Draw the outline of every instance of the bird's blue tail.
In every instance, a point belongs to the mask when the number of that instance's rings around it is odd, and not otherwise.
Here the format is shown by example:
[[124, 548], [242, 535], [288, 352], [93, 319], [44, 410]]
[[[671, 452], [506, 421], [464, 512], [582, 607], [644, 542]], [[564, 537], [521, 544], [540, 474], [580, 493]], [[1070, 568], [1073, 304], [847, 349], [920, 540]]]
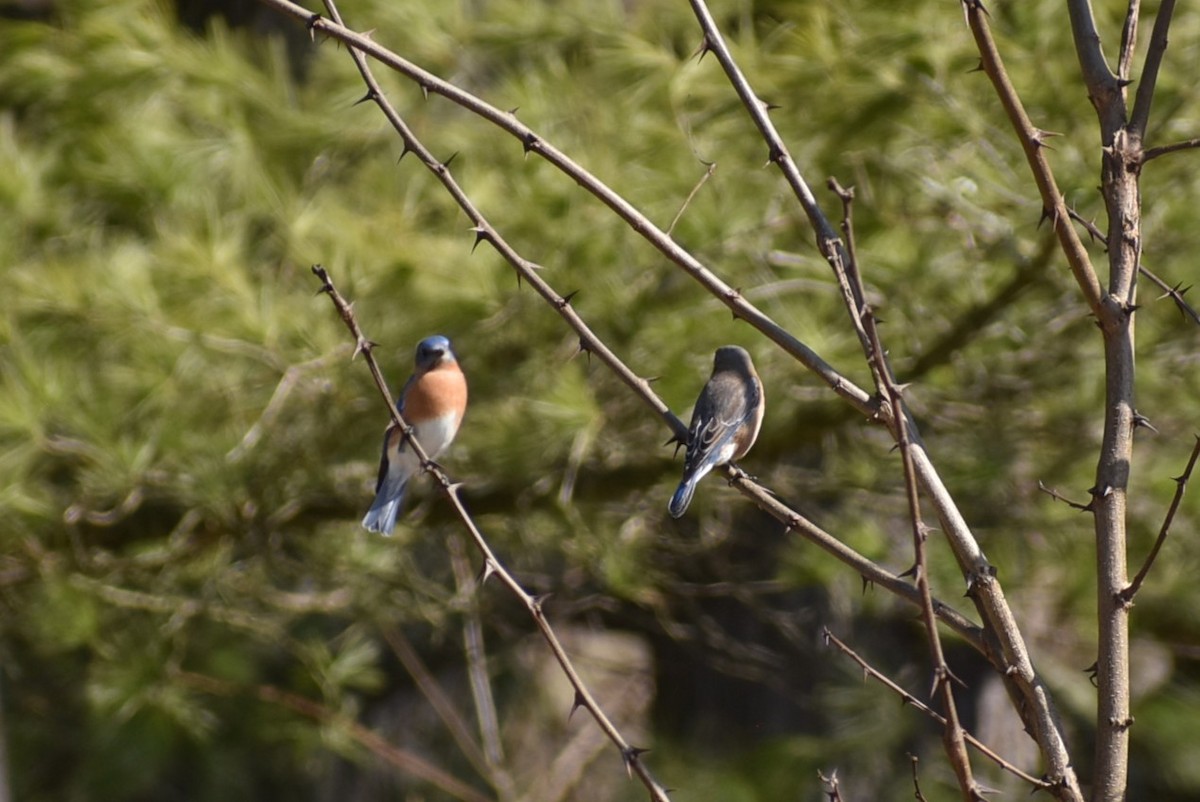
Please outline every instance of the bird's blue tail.
[[395, 480], [388, 478], [380, 487], [372, 504], [362, 521], [362, 526], [369, 531], [377, 532], [387, 535], [391, 535], [403, 503], [406, 486], [406, 480]]
[[682, 481], [670, 501], [668, 507], [669, 514], [674, 518], [679, 518], [684, 514], [692, 499], [695, 489], [698, 476]]

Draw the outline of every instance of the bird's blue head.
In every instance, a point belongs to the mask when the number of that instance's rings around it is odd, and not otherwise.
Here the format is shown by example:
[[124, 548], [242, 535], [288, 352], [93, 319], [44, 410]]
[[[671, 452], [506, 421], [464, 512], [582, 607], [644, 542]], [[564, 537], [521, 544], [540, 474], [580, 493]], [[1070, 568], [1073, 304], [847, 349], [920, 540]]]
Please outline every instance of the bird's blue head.
[[428, 370], [444, 362], [452, 362], [456, 361], [449, 339], [441, 335], [434, 335], [424, 339], [418, 343], [415, 356], [415, 365], [418, 370]]

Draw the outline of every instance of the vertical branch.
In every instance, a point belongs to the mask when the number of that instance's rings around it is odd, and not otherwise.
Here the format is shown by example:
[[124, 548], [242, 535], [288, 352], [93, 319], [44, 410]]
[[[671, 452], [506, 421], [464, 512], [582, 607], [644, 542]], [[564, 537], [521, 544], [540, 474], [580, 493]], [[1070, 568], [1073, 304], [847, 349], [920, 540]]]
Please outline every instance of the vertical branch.
[[[1092, 10], [1090, 0], [1067, 0], [1067, 6], [1076, 52], [1080, 63], [1083, 79], [1091, 101], [1098, 111], [1118, 103], [1120, 107], [1115, 117], [1124, 118], [1123, 97], [1117, 76], [1112, 73], [1104, 56], [1100, 37]], [[978, 4], [980, 0], [963, 0], [967, 5]]]
[[[935, 510], [944, 533], [967, 580], [969, 594], [983, 618], [994, 646], [993, 659], [1023, 699], [1017, 709], [1042, 750], [1056, 797], [1077, 802], [1083, 799], [1054, 704], [1044, 683], [1033, 668], [1028, 649], [999, 580], [933, 464], [912, 422], [906, 420], [914, 471]], [[1072, 225], [1069, 212], [1042, 152], [1043, 133], [1032, 127], [1003, 70], [979, 0], [963, 0], [969, 22], [983, 53], [984, 67], [1002, 95], [1006, 107], [1019, 131], [1049, 214], [1072, 269], [1090, 307], [1099, 315], [1102, 290], [1087, 252]], [[703, 0], [689, 0], [704, 33], [704, 50], [715, 52], [725, 73], [768, 144], [771, 159], [782, 169], [817, 233], [819, 247], [835, 271], [848, 262], [844, 250], [820, 208], [814, 202], [788, 152], [759, 100], [737, 65]], [[890, 416], [891, 406], [884, 403], [881, 412], [896, 437], [901, 421]], [[863, 327], [855, 326], [870, 361], [871, 347], [863, 338]], [[848, 311], [855, 317], [860, 312], [852, 305]]]
[[1144, 138], [1157, 78], [1168, 43], [1168, 32], [1171, 22], [1176, 0], [1163, 0], [1156, 17], [1142, 73], [1130, 119], [1130, 129], [1139, 140]]
[[1130, 76], [1130, 72], [1133, 58], [1136, 51], [1137, 37], [1140, 9], [1140, 0], [1129, 0], [1126, 16], [1122, 31], [1122, 37], [1118, 65], [1117, 78], [1122, 88], [1132, 82]]
[[940, 698], [944, 713], [943, 746], [957, 777], [964, 798], [969, 802], [983, 802], [982, 792], [974, 778], [953, 693], [952, 680], [956, 680], [946, 661], [938, 630], [932, 595], [929, 584], [926, 545], [929, 529], [923, 522], [909, 430], [909, 418], [901, 397], [901, 390], [892, 374], [880, 336], [874, 311], [863, 300], [861, 275], [853, 258], [852, 193], [833, 181], [831, 185], [842, 200], [845, 215], [842, 225], [851, 258], [842, 271], [841, 282], [855, 290], [861, 310], [860, 315], [871, 346], [871, 364], [880, 391], [892, 410], [897, 442], [901, 454], [904, 480], [913, 540], [914, 562], [913, 571], [920, 596], [920, 608], [933, 667], [933, 695]]
[[499, 732], [499, 721], [494, 700], [477, 599], [474, 593], [474, 579], [462, 541], [456, 534], [447, 539], [458, 592], [465, 606], [463, 639], [471, 690], [475, 706], [486, 764], [502, 800], [513, 800], [518, 796], [511, 776], [504, 767], [505, 759]]
[[[1139, 419], [1134, 409], [1136, 284], [1142, 251], [1140, 173], [1144, 161], [1143, 140], [1175, 2], [1163, 1], [1156, 19], [1131, 117], [1127, 120], [1121, 81], [1096, 65], [1103, 57], [1088, 0], [1070, 0], [1068, 6], [1083, 77], [1098, 115], [1103, 153], [1100, 182], [1108, 216], [1109, 287], [1097, 316], [1103, 334], [1106, 375], [1104, 431], [1090, 507], [1095, 516], [1097, 580], [1098, 647], [1097, 664], [1097, 723], [1094, 793], [1096, 802], [1119, 802], [1124, 799], [1128, 782], [1129, 730], [1131, 726], [1129, 676], [1129, 606], [1127, 597], [1127, 497], [1133, 457], [1133, 433]], [[1128, 34], [1121, 53], [1123, 63], [1133, 45]]]

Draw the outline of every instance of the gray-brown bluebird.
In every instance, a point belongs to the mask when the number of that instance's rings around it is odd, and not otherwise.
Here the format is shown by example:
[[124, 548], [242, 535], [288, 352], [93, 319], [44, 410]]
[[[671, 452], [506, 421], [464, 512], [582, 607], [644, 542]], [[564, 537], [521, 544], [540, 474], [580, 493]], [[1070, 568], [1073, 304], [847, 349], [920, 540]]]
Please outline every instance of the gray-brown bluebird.
[[714, 468], [743, 457], [753, 445], [759, 433], [765, 410], [765, 399], [762, 385], [747, 351], [739, 346], [724, 346], [716, 349], [712, 374], [695, 404], [689, 429], [683, 477], [668, 506], [670, 516], [680, 518], [690, 503], [697, 483]]

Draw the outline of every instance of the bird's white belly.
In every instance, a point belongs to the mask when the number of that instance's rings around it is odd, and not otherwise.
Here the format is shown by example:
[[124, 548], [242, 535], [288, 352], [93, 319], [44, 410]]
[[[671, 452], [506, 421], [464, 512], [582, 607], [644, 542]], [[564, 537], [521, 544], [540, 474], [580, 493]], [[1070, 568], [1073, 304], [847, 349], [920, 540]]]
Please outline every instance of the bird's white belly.
[[[430, 459], [435, 459], [449, 444], [459, 428], [460, 420], [456, 414], [449, 414], [413, 425], [415, 436]], [[405, 447], [405, 442], [401, 439], [388, 449], [388, 460], [392, 466], [402, 466], [405, 474], [410, 475], [416, 472], [420, 465], [419, 461], [412, 449]]]

